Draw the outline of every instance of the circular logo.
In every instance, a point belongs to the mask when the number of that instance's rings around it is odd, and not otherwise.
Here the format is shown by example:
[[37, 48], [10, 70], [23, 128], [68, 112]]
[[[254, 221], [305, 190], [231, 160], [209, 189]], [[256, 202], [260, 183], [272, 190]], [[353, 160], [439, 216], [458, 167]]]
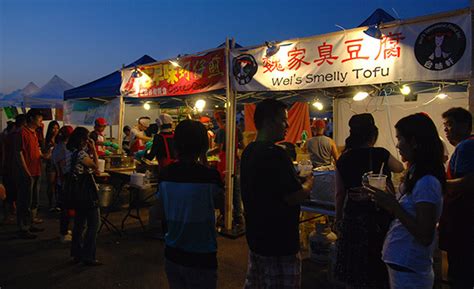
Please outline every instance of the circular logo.
[[434, 71], [441, 71], [449, 68], [458, 62], [462, 57], [465, 51], [466, 45], [466, 37], [462, 28], [455, 24], [447, 22], [440, 22], [430, 26], [420, 33], [415, 43], [414, 51], [418, 62], [425, 68]]
[[249, 83], [257, 72], [258, 66], [253, 56], [249, 54], [243, 54], [234, 58], [232, 64], [232, 72], [236, 80], [240, 85], [244, 85]]

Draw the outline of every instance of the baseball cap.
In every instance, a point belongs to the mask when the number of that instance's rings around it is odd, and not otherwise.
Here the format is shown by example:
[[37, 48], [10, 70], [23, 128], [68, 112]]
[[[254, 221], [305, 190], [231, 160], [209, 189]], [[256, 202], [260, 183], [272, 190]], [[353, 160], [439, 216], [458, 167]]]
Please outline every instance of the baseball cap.
[[106, 126], [108, 125], [106, 119], [102, 117], [100, 117], [95, 120], [95, 125], [98, 126]]
[[201, 116], [199, 121], [204, 124], [207, 123], [211, 122], [211, 119], [209, 117], [205, 116]]

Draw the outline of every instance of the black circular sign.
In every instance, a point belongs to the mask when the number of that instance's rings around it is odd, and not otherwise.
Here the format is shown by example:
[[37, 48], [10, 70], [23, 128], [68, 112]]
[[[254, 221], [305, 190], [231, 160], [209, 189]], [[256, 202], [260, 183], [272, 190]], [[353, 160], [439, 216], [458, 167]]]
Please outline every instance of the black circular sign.
[[414, 51], [418, 62], [425, 68], [434, 71], [441, 71], [449, 68], [457, 63], [462, 57], [465, 51], [466, 45], [466, 37], [464, 32], [461, 27], [453, 23], [445, 22], [439, 22], [428, 27], [423, 31], [421, 32], [416, 41]]
[[236, 80], [240, 85], [244, 85], [249, 83], [257, 72], [258, 66], [253, 56], [249, 54], [243, 54], [238, 56], [233, 59], [232, 68], [232, 72]]

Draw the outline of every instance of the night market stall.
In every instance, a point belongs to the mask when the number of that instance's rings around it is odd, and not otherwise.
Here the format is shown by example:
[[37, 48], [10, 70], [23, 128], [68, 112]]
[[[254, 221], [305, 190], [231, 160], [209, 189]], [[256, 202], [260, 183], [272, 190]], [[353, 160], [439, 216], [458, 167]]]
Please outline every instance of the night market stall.
[[231, 91], [227, 71], [230, 47], [236, 45], [227, 40], [224, 47], [208, 50], [192, 55], [178, 56], [177, 58], [139, 66], [122, 70], [122, 82], [121, 91], [123, 96], [129, 101], [141, 102], [148, 106], [158, 104], [160, 108], [191, 107], [197, 115], [206, 110], [204, 106], [216, 108], [220, 109], [225, 108], [226, 114], [226, 147], [225, 151], [226, 167], [224, 172], [226, 188], [225, 214], [224, 218], [225, 228], [222, 232], [233, 235], [237, 232], [232, 230], [232, 196], [234, 180], [235, 136], [236, 102], [234, 95]]
[[[256, 98], [275, 97], [284, 100], [295, 97], [307, 96], [317, 107], [318, 103], [332, 104], [334, 112], [334, 134], [337, 145], [341, 148], [348, 133], [347, 121], [355, 113], [369, 112], [374, 114], [376, 122], [384, 126], [380, 130], [379, 144], [389, 149], [393, 155], [397, 155], [393, 141], [394, 131], [393, 124], [404, 115], [420, 111], [427, 112], [441, 126], [441, 112], [453, 106], [472, 107], [474, 102], [471, 91], [467, 89], [470, 79], [472, 57], [471, 14], [469, 8], [456, 11], [406, 20], [400, 20], [347, 30], [311, 37], [294, 39], [260, 46], [232, 50], [232, 85], [239, 93], [238, 98]], [[251, 114], [246, 115], [246, 125], [252, 122], [251, 108], [247, 108]]]

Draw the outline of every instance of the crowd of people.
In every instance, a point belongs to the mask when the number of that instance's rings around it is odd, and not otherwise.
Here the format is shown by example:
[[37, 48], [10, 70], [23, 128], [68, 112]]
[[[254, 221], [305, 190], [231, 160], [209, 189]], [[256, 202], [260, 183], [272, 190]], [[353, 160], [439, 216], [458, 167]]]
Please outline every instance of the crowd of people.
[[[367, 113], [353, 115], [349, 122], [350, 131], [341, 154], [332, 139], [324, 136], [325, 121], [316, 120], [313, 124], [313, 135], [302, 148], [309, 152], [313, 166], [325, 166], [335, 162], [336, 178], [335, 229], [338, 236], [334, 277], [350, 288], [432, 288], [434, 283], [433, 256], [439, 232], [439, 247], [447, 252], [451, 289], [474, 288], [474, 142], [471, 113], [463, 108], [450, 108], [443, 115], [445, 136], [455, 149], [446, 166], [446, 153], [435, 123], [426, 113], [416, 113], [400, 119], [395, 126], [397, 146], [402, 161], [397, 160], [387, 149], [375, 146], [379, 132], [373, 116]], [[148, 160], [157, 159], [160, 165], [157, 198], [162, 207], [161, 218], [165, 226], [165, 269], [170, 288], [217, 288], [217, 245], [215, 209], [223, 210], [225, 163], [225, 115], [216, 115], [220, 129], [215, 134], [210, 128], [209, 119], [183, 120], [173, 130], [173, 118], [163, 113], [157, 120], [153, 134], [147, 133], [152, 124], [149, 117], [140, 117], [135, 127], [124, 127], [123, 149], [129, 153]], [[32, 109], [25, 115], [19, 115], [1, 136], [3, 180], [7, 193], [6, 207], [7, 217], [15, 212], [19, 238], [34, 239], [42, 221], [38, 216], [39, 181], [44, 161], [50, 211], [60, 211], [60, 235], [63, 242], [71, 241], [71, 256], [75, 262], [93, 266], [102, 264], [96, 257], [96, 241], [100, 220], [100, 212], [94, 174], [98, 172], [98, 158], [117, 147], [105, 141], [104, 130], [107, 123], [103, 118], [96, 119], [93, 133], [82, 127], [61, 126], [55, 121], [49, 123], [45, 140], [42, 136], [42, 116], [39, 110]], [[286, 105], [278, 100], [264, 100], [257, 105], [254, 116], [258, 136], [236, 158], [236, 189], [233, 216], [239, 224], [245, 220], [247, 244], [249, 248], [248, 265], [244, 289], [274, 288], [301, 288], [300, 234], [299, 230], [300, 204], [308, 199], [313, 185], [312, 176], [302, 178], [297, 174], [288, 150], [281, 146], [289, 126]], [[375, 186], [366, 180], [368, 172], [379, 172], [387, 177], [385, 187]], [[218, 155], [222, 162], [215, 167], [210, 167], [207, 160], [208, 155]], [[400, 187], [395, 188], [391, 173], [404, 173]], [[71, 218], [75, 220], [72, 232], [68, 229]], [[238, 130], [236, 140], [242, 140]]]

